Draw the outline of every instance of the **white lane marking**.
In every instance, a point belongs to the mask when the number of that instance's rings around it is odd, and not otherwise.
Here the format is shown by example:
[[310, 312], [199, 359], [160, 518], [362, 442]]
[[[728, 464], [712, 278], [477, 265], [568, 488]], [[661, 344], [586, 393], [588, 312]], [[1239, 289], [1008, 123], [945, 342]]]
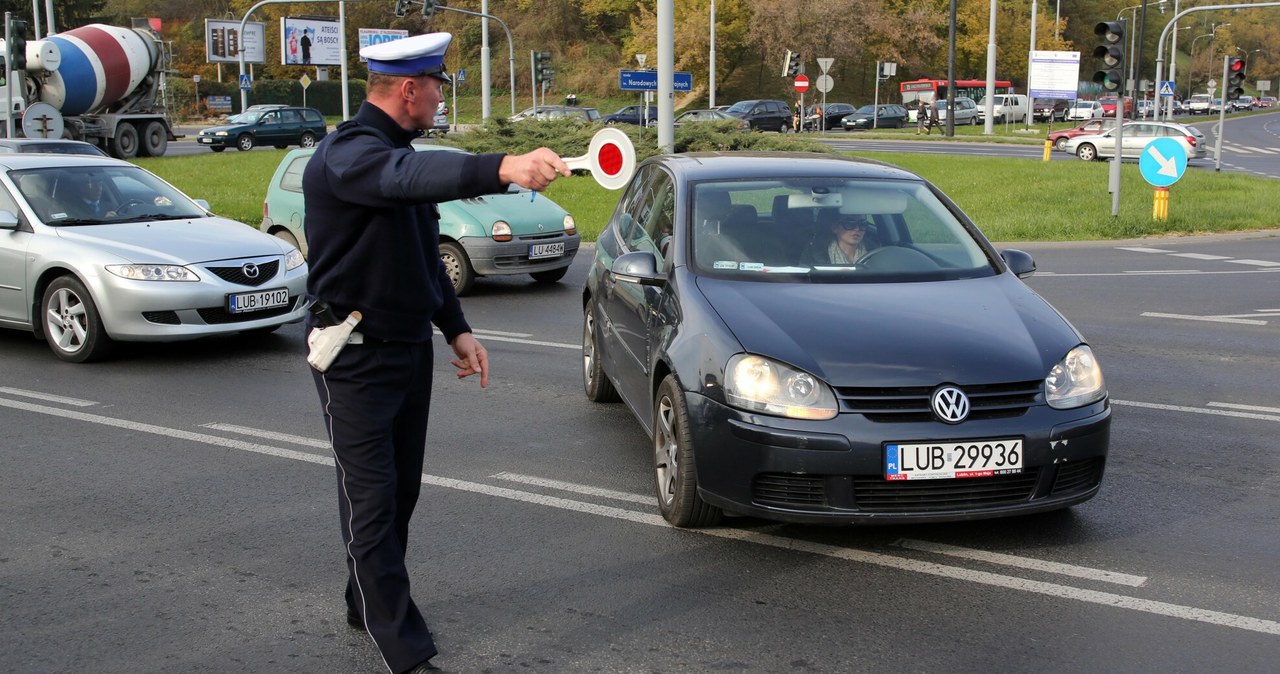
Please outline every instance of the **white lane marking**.
[[[581, 349], [581, 344], [569, 344], [509, 337], [503, 336], [506, 333], [492, 333], [480, 334], [476, 331], [477, 335], [486, 340], [493, 341], [517, 343], [535, 346], [544, 346], [558, 348], [577, 349]], [[433, 334], [441, 335], [441, 331], [435, 330]]]
[[[1280, 622], [1084, 589], [899, 557], [782, 537], [765, 532], [728, 529], [705, 529], [680, 532], [734, 540], [890, 568], [1108, 606], [1280, 636]], [[333, 458], [329, 457], [92, 414], [0, 398], [0, 406], [235, 449], [330, 466], [334, 465]], [[421, 483], [445, 488], [486, 495], [671, 529], [661, 516], [493, 486], [424, 474]]]
[[1280, 415], [1271, 415], [1232, 411], [1219, 409], [1211, 409], [1155, 403], [1150, 403], [1111, 399], [1112, 404], [1177, 412], [1184, 412], [1260, 420], [1280, 422]]
[[1233, 259], [1228, 261], [1229, 263], [1271, 268], [1276, 267], [1280, 267], [1280, 262], [1262, 260], [1248, 259]]
[[216, 423], [202, 424], [202, 427], [220, 431], [252, 436], [264, 439], [291, 443], [328, 450], [331, 446], [328, 441], [314, 439], [306, 437], [229, 424]]
[[1118, 247], [1115, 249], [1134, 252], [1168, 254], [1174, 251], [1169, 250], [1145, 247]]
[[735, 540], [740, 540], [782, 549], [797, 551], [913, 572], [1102, 605], [1275, 635], [1280, 635], [1280, 623], [1274, 621], [1091, 590], [951, 566], [854, 549], [841, 548], [824, 544], [732, 529], [696, 530], [700, 534]]
[[1280, 415], [1280, 408], [1238, 404], [1214, 402], [1209, 402], [1206, 404], [1210, 407], [1235, 409], [1275, 414]]
[[533, 333], [521, 333], [509, 332], [477, 328], [473, 328], [473, 333], [480, 335], [488, 335], [512, 337], [525, 338], [530, 337]]
[[1173, 257], [1181, 257], [1202, 260], [1231, 260], [1230, 256], [1213, 255], [1196, 253], [1170, 253], [1169, 255]]
[[644, 505], [649, 505], [653, 503], [655, 497], [650, 497], [567, 482], [542, 478], [526, 475], [503, 472], [490, 476], [491, 478], [535, 486], [546, 487], [579, 494], [595, 496]]
[[1147, 317], [1166, 318], [1175, 319], [1238, 324], [1253, 325], [1267, 325], [1268, 321], [1262, 320], [1239, 318], [1234, 318], [1223, 316], [1200, 316], [1152, 312], [1143, 312], [1140, 316]]
[[69, 405], [82, 407], [93, 406], [99, 404], [98, 402], [43, 393], [7, 387], [0, 387], [0, 393], [2, 393]]
[[997, 564], [1053, 573], [1063, 575], [1136, 587], [1145, 585], [1147, 577], [1043, 560], [974, 549], [934, 542], [909, 539], [901, 539], [896, 543], [904, 548]]

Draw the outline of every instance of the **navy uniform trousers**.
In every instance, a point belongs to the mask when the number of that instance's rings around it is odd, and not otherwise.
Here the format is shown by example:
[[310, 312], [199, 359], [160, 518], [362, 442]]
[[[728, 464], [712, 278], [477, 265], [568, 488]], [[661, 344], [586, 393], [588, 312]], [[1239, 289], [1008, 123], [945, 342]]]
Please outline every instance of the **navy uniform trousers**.
[[361, 617], [391, 673], [404, 672], [438, 653], [424, 619], [411, 598], [408, 574], [405, 564], [409, 525], [420, 491], [431, 390], [433, 349], [430, 341], [421, 343], [389, 342], [367, 338], [364, 344], [348, 344], [325, 374], [312, 369], [336, 463], [341, 529], [349, 574], [346, 599], [350, 615]]

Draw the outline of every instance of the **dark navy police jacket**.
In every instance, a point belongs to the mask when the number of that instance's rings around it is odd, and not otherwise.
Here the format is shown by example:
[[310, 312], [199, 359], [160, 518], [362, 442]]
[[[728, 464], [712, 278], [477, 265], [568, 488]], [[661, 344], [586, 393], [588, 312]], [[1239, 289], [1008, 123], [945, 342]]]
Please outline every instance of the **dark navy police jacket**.
[[320, 143], [303, 173], [309, 270], [308, 295], [328, 302], [340, 320], [356, 309], [364, 316], [356, 330], [372, 338], [420, 343], [431, 339], [433, 322], [449, 341], [470, 329], [438, 255], [439, 223], [435, 203], [501, 192], [507, 188], [497, 177], [503, 154], [476, 155], [442, 151], [416, 152], [409, 144], [421, 132], [404, 130], [383, 111], [365, 101], [354, 119], [343, 123]]

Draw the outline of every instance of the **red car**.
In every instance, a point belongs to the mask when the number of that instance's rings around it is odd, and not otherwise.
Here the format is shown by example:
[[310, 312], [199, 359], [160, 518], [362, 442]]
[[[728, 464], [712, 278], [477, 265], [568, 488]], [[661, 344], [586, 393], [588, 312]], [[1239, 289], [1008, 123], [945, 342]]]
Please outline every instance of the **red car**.
[[1048, 135], [1048, 139], [1056, 150], [1065, 151], [1066, 144], [1069, 139], [1076, 136], [1090, 134], [1100, 134], [1115, 127], [1117, 120], [1113, 117], [1105, 117], [1091, 120], [1073, 128], [1053, 132]]
[[[1116, 117], [1116, 107], [1118, 98], [1116, 95], [1100, 96], [1098, 100], [1103, 107], [1103, 113], [1105, 117]], [[1133, 99], [1125, 96], [1125, 104], [1124, 113], [1126, 118], [1132, 119], [1133, 107]]]

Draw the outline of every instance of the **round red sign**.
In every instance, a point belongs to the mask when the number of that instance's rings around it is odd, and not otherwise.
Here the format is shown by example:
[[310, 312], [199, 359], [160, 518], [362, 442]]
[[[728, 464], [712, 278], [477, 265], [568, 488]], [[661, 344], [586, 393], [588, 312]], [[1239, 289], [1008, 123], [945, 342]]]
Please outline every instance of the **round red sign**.
[[809, 87], [809, 79], [804, 73], [796, 76], [794, 83], [795, 91], [802, 93], [806, 91]]

